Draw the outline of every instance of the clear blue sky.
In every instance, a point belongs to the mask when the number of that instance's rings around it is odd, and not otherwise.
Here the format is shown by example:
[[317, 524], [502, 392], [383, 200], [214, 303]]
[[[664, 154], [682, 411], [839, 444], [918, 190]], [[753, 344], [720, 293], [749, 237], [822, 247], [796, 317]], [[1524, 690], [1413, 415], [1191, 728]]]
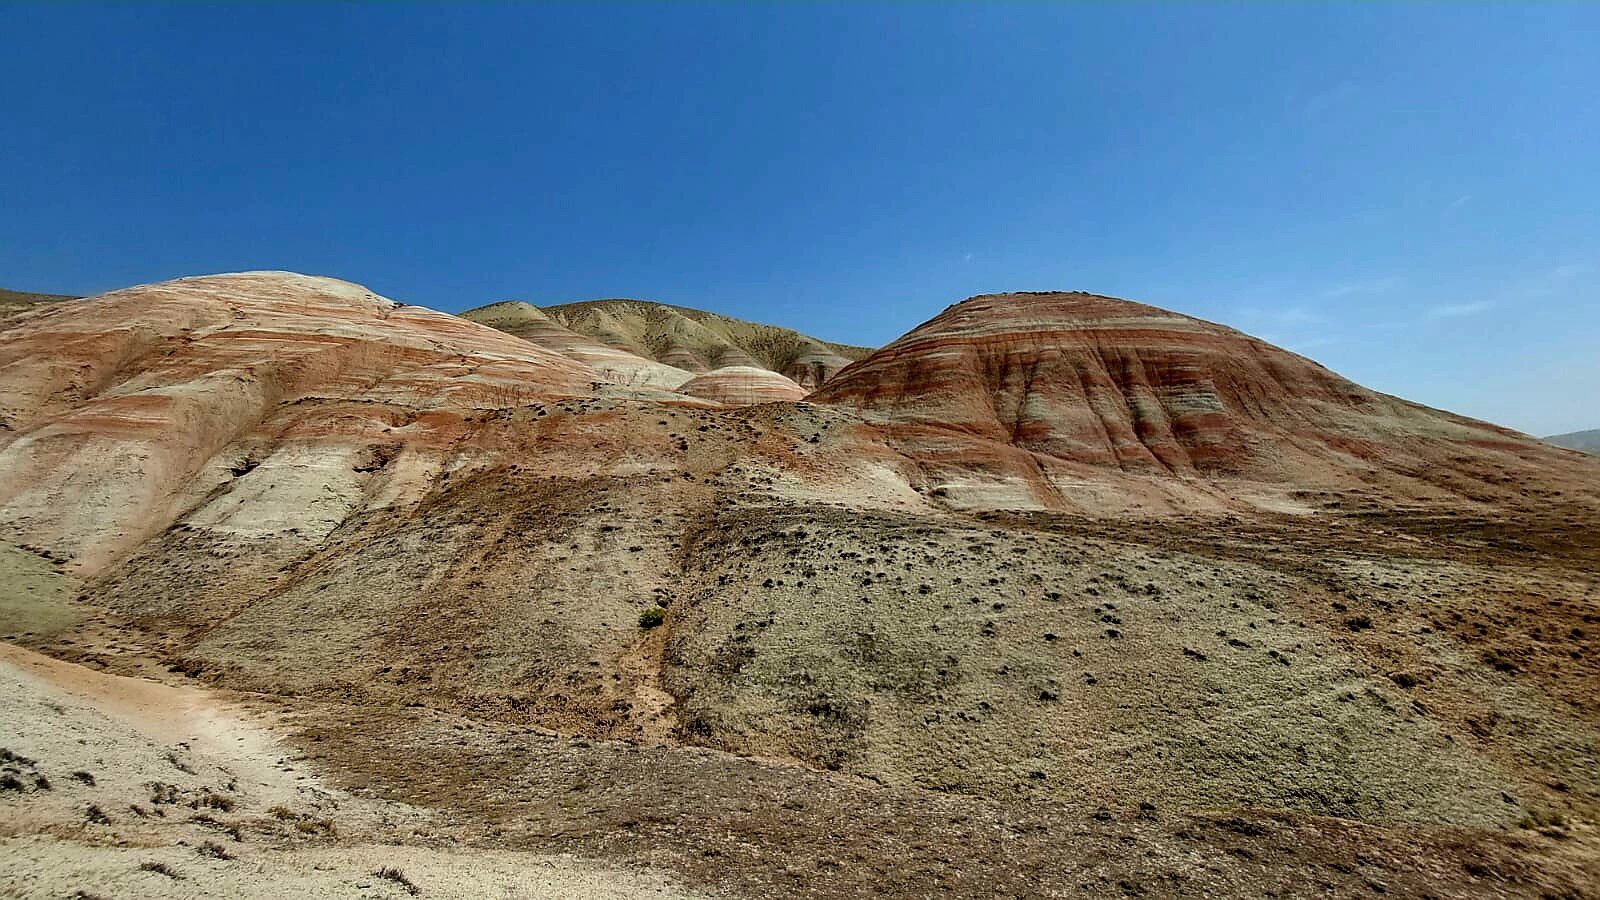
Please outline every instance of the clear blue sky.
[[1543, 434], [1600, 425], [1600, 4], [1244, 5], [705, 4], [701, 5], [0, 5], [7, 74], [0, 82], [0, 287], [86, 293], [187, 274], [274, 267], [350, 278], [396, 298], [451, 311], [510, 296], [546, 303], [601, 296], [644, 296], [782, 324], [841, 341], [882, 344], [968, 294], [1011, 289], [1082, 289], [1134, 298], [1234, 325], [1298, 350], [1378, 389]]

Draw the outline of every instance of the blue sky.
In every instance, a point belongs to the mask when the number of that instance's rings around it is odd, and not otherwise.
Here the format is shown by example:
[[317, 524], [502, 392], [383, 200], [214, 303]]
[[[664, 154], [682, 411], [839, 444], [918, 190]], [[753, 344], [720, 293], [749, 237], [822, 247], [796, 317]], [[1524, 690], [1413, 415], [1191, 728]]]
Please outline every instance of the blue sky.
[[1600, 424], [1600, 4], [888, 4], [696, 5], [0, 5], [8, 75], [0, 81], [0, 287], [85, 293], [194, 273], [277, 267], [350, 278], [396, 298], [452, 311], [511, 296], [546, 303], [602, 296], [648, 297], [788, 325], [835, 340], [881, 344], [974, 292], [1076, 288], [1138, 299], [1233, 325], [1293, 348], [1377, 389], [1543, 434]]

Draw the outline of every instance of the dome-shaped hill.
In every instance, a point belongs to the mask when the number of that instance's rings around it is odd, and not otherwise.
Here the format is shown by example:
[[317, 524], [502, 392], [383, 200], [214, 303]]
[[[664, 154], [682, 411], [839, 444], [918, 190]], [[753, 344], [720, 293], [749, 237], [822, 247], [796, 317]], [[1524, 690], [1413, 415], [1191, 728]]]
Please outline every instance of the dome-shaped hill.
[[262, 470], [242, 488], [217, 499], [207, 522], [246, 531], [280, 528], [308, 535], [323, 533], [378, 487], [367, 474], [395, 459], [421, 484], [434, 474], [409, 468], [407, 451], [425, 447], [433, 457], [460, 441], [476, 411], [589, 395], [597, 374], [579, 362], [458, 317], [389, 300], [351, 282], [280, 272], [253, 272], [179, 279], [58, 303], [0, 325], [0, 533], [26, 534], [92, 566], [160, 531], [178, 514], [230, 482], [229, 468]]
[[718, 402], [726, 406], [744, 406], [777, 401], [796, 401], [804, 398], [807, 393], [805, 389], [781, 374], [752, 366], [727, 366], [698, 376], [678, 388], [681, 393]]
[[1370, 391], [1311, 361], [1233, 329], [1144, 304], [1084, 293], [1016, 293], [974, 297], [957, 304], [838, 375], [809, 399], [863, 410], [895, 432], [910, 451], [951, 473], [980, 471], [1028, 484], [1032, 501], [1051, 505], [1081, 491], [1084, 471], [1107, 470], [1188, 480], [1234, 478], [1278, 484], [1343, 485], [1389, 482], [1412, 494], [1495, 492], [1502, 469], [1570, 465], [1568, 458], [1521, 434]]

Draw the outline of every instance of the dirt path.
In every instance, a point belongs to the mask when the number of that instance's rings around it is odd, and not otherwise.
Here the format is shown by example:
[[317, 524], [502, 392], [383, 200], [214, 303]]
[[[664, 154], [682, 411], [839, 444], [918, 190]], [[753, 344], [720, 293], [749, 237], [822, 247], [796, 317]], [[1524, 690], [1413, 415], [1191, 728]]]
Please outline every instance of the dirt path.
[[569, 857], [466, 848], [430, 812], [399, 803], [361, 798], [329, 786], [298, 764], [273, 729], [271, 716], [211, 691], [98, 672], [0, 643], [0, 762], [7, 780], [0, 794], [0, 897], [110, 896], [410, 897], [404, 881], [376, 874], [390, 868], [428, 897], [683, 897], [687, 894], [657, 871], [610, 868]]
[[172, 745], [189, 755], [211, 762], [235, 778], [269, 805], [291, 803], [307, 792], [328, 792], [311, 774], [296, 774], [276, 736], [264, 726], [247, 720], [238, 708], [232, 707], [212, 693], [197, 688], [179, 687], [137, 678], [102, 673], [6, 644], [0, 644], [0, 662], [9, 668], [8, 676], [33, 681], [32, 690], [70, 700], [160, 744]]

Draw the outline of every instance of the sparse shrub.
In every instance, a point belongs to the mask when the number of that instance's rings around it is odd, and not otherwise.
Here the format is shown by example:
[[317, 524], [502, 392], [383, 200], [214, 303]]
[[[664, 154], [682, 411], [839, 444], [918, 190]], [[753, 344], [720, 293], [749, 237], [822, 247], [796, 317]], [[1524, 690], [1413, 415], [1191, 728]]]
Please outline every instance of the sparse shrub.
[[228, 834], [235, 841], [242, 842], [244, 835], [238, 826], [226, 823], [206, 814], [191, 816], [190, 822]]
[[1344, 624], [1348, 630], [1355, 632], [1371, 629], [1374, 626], [1372, 620], [1367, 615], [1359, 615], [1346, 618]]
[[140, 864], [139, 870], [163, 875], [176, 880], [182, 879], [183, 876], [176, 870], [164, 862], [146, 862]]
[[0, 790], [13, 791], [23, 791], [25, 787], [24, 783], [13, 774], [7, 773], [0, 776]]
[[211, 841], [206, 841], [197, 848], [197, 853], [202, 856], [226, 861], [235, 859], [236, 858], [221, 845]]
[[36, 789], [47, 791], [52, 790], [53, 785], [45, 775], [41, 774], [36, 774], [34, 780]]
[[213, 792], [207, 791], [199, 800], [195, 801], [193, 808], [207, 807], [219, 810], [223, 812], [231, 812], [235, 807], [235, 801], [231, 798]]
[[89, 786], [96, 786], [96, 780], [93, 774], [87, 771], [81, 770], [71, 772], [70, 777], [77, 781]]
[[665, 619], [665, 612], [659, 607], [652, 606], [642, 611], [639, 616], [639, 627], [643, 629], [652, 629], [662, 624]]
[[1537, 830], [1548, 836], [1564, 836], [1568, 821], [1565, 816], [1552, 810], [1541, 810], [1535, 809], [1526, 814], [1519, 822], [1520, 827], [1531, 830]]
[[180, 771], [191, 775], [195, 774], [195, 770], [177, 755], [176, 751], [168, 751], [164, 757], [166, 761]]
[[1484, 662], [1497, 671], [1509, 674], [1518, 672], [1520, 667], [1516, 660], [1499, 648], [1491, 648], [1483, 653], [1482, 658]]
[[85, 811], [86, 820], [92, 824], [103, 825], [111, 824], [111, 820], [101, 807], [92, 803]]
[[175, 785], [159, 782], [153, 782], [149, 784], [151, 791], [151, 802], [156, 805], [169, 804], [176, 804], [179, 800], [179, 790]]
[[1249, 837], [1262, 837], [1269, 833], [1268, 829], [1262, 824], [1245, 820], [1237, 817], [1228, 817], [1216, 821], [1217, 826], [1231, 832]]
[[321, 835], [331, 837], [335, 836], [336, 828], [331, 820], [313, 818], [309, 816], [300, 816], [294, 826], [299, 833], [311, 836]]
[[398, 868], [390, 867], [384, 867], [377, 870], [372, 874], [376, 877], [390, 881], [400, 886], [413, 896], [421, 893], [420, 888], [415, 884]]

